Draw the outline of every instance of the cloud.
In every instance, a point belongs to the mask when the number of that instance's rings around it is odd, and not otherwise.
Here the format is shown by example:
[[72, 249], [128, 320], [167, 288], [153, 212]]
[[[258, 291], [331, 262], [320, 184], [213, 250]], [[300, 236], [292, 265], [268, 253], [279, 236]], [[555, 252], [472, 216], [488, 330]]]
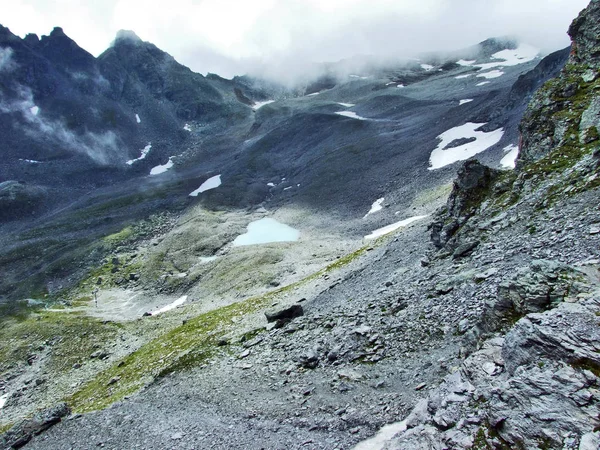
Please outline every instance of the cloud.
[[0, 90], [0, 113], [20, 115], [24, 123], [18, 125], [26, 135], [35, 140], [48, 146], [59, 146], [71, 150], [72, 152], [85, 155], [98, 164], [105, 165], [122, 162], [123, 157], [118, 138], [112, 131], [101, 133], [86, 132], [82, 134], [76, 133], [69, 129], [64, 122], [44, 117], [39, 108], [35, 103], [31, 90], [27, 87], [17, 84], [10, 89], [15, 93], [10, 99]]
[[76, 0], [62, 0], [60, 9], [51, 0], [12, 0], [11, 8], [3, 12], [3, 20], [19, 34], [28, 32], [47, 33], [54, 25], [61, 25], [67, 34], [92, 53], [98, 54], [106, 48], [119, 29], [132, 29], [144, 40], [149, 41], [171, 54], [184, 64], [201, 73], [214, 72], [227, 77], [252, 71], [277, 77], [298, 76], [311, 71], [315, 62], [334, 61], [358, 55], [373, 55], [384, 58], [409, 57], [424, 51], [449, 50], [472, 45], [489, 37], [510, 35], [548, 51], [568, 46], [566, 31], [571, 20], [588, 4], [589, 0], [291, 0], [143, 0], [107, 0], [103, 2], [83, 2]]
[[5, 72], [11, 72], [17, 66], [12, 59], [13, 52], [11, 48], [4, 48], [0, 47], [0, 73]]

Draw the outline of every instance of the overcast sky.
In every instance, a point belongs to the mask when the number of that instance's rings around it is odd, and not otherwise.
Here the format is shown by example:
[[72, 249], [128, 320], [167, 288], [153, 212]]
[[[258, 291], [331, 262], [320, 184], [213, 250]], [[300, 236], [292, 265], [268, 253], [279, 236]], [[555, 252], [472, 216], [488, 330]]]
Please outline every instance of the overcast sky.
[[374, 55], [387, 58], [413, 55], [421, 51], [455, 49], [468, 46], [492, 36], [512, 35], [547, 51], [561, 48], [570, 44], [565, 31], [574, 17], [588, 4], [590, 0], [167, 0], [10, 0], [10, 7], [3, 9], [0, 22], [20, 37], [31, 31], [39, 35], [48, 34], [54, 26], [59, 26], [82, 47], [97, 56], [108, 47], [119, 29], [129, 29], [171, 54], [182, 63], [201, 73], [212, 72], [228, 77], [249, 72], [277, 77], [302, 72], [314, 62], [335, 61], [357, 55]]

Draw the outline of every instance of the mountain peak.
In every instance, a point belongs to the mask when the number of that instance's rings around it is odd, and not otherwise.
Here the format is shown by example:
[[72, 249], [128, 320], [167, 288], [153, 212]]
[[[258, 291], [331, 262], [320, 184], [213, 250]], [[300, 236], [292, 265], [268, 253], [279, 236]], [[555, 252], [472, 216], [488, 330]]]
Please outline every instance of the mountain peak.
[[50, 34], [51, 37], [66, 37], [66, 35], [62, 27], [54, 27], [51, 33]]
[[142, 43], [143, 41], [141, 39], [134, 31], [130, 30], [119, 30], [113, 43], [113, 45], [120, 42], [138, 43]]

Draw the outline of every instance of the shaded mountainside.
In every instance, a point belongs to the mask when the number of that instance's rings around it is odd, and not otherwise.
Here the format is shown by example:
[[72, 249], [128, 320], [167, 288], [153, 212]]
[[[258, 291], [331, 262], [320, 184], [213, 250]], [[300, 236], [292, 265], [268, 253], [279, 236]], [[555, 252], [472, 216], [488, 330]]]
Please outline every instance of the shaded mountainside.
[[[193, 74], [155, 47], [123, 32], [113, 47], [93, 61], [73, 47], [64, 67], [96, 68], [109, 85], [106, 97], [143, 121], [161, 104], [161, 121], [172, 117], [183, 144], [164, 153], [176, 163], [159, 176], [141, 176], [103, 189], [25, 230], [5, 235], [12, 240], [1, 261], [7, 269], [0, 293], [16, 301], [37, 288], [36, 295], [3, 319], [0, 334], [0, 442], [6, 447], [39, 449], [85, 448], [90, 446], [162, 448], [459, 449], [551, 448], [588, 450], [600, 447], [600, 332], [600, 211], [597, 200], [600, 188], [598, 33], [599, 1], [593, 0], [571, 27], [572, 50], [554, 53], [540, 61], [515, 43], [492, 40], [482, 43], [466, 62], [464, 51], [447, 59], [433, 55], [407, 65], [320, 79], [302, 95], [257, 82], [254, 92], [248, 79], [227, 80]], [[279, 221], [300, 230], [299, 238], [241, 247], [237, 238], [254, 225]], [[4, 186], [6, 196], [36, 199], [52, 193], [14, 182]], [[213, 184], [197, 198], [188, 194], [209, 178]], [[508, 171], [504, 163], [511, 152], [517, 168]], [[14, 46], [42, 44], [30, 36]], [[469, 151], [483, 141], [475, 160]], [[281, 230], [272, 228], [263, 233], [272, 238]], [[60, 45], [69, 43], [55, 30]]]

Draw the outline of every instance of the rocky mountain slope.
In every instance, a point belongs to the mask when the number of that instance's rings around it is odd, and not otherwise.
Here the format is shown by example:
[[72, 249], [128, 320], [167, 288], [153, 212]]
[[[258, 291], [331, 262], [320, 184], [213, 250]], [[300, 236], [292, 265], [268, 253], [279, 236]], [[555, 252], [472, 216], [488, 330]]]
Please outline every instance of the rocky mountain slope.
[[[243, 147], [208, 158], [208, 146], [226, 142], [215, 128], [204, 136], [200, 121], [192, 121], [189, 146], [168, 177], [180, 184], [163, 195], [190, 190], [187, 181], [221, 174], [223, 182], [193, 206], [128, 223], [116, 218], [115, 230], [94, 247], [100, 263], [90, 271], [85, 263], [48, 308], [20, 310], [20, 317], [3, 320], [0, 413], [4, 446], [51, 449], [76, 448], [357, 448], [361, 449], [460, 448], [599, 448], [598, 351], [600, 347], [600, 251], [598, 65], [600, 2], [593, 0], [569, 29], [574, 43], [565, 68], [566, 52], [527, 62], [489, 57], [504, 49], [493, 46], [480, 60], [437, 61], [348, 78], [315, 95], [285, 98], [263, 106], [227, 129], [231, 140], [244, 135]], [[269, 218], [301, 229], [300, 240], [245, 246], [234, 244], [247, 225]], [[471, 159], [460, 164], [453, 149], [469, 150], [469, 143], [492, 143], [478, 158], [493, 168]], [[515, 170], [498, 170], [505, 149], [519, 153]], [[536, 91], [518, 126], [528, 95], [559, 70], [561, 74]], [[57, 216], [66, 221], [85, 210], [75, 208]], [[104, 205], [96, 199], [86, 206], [92, 211]], [[149, 197], [141, 200], [150, 210], [157, 205]], [[379, 226], [394, 225], [362, 239]], [[467, 123], [483, 124], [468, 134]], [[239, 204], [260, 205], [240, 212]]]

